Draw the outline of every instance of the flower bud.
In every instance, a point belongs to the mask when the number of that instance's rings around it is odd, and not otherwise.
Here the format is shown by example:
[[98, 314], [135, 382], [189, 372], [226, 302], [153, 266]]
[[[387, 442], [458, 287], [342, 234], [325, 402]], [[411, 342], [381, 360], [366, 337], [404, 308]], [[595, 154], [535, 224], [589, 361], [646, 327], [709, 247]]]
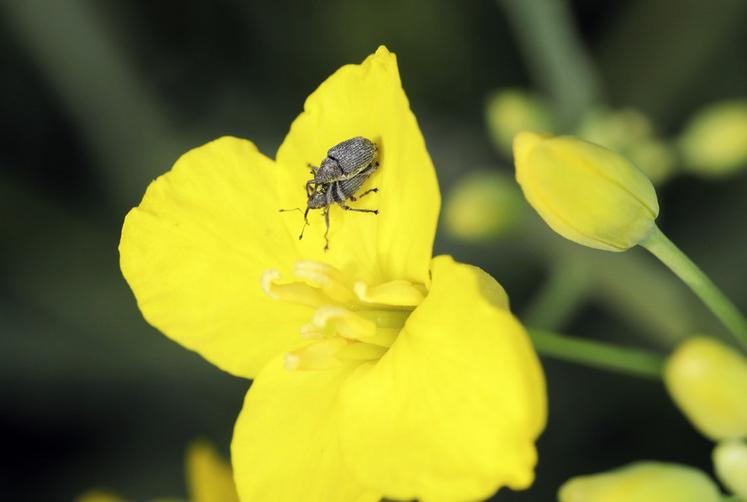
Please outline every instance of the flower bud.
[[698, 337], [689, 340], [680, 345], [670, 357], [665, 367], [664, 378], [668, 391], [677, 405], [700, 432], [713, 440], [747, 437], [747, 359], [731, 348], [710, 338]]
[[730, 174], [741, 168], [747, 167], [747, 101], [742, 100], [719, 103], [705, 108], [699, 112], [691, 119], [681, 136], [679, 143], [682, 155], [688, 170], [694, 173], [709, 177], [716, 177]]
[[692, 502], [716, 502], [720, 500], [720, 494], [714, 482], [702, 472], [694, 468], [677, 464], [650, 462], [638, 462], [608, 472], [574, 478], [568, 481], [560, 488], [558, 496], [560, 502]]
[[747, 443], [739, 440], [727, 440], [718, 444], [714, 450], [713, 455], [713, 459], [715, 471], [718, 478], [729, 491], [743, 499], [747, 499]]
[[543, 99], [530, 93], [516, 89], [498, 90], [489, 97], [485, 107], [486, 120], [489, 134], [497, 150], [507, 155], [511, 155], [513, 139], [517, 133], [527, 130], [550, 131], [554, 130], [553, 121], [548, 106]]
[[528, 201], [552, 229], [568, 239], [593, 248], [611, 251], [624, 251], [642, 241], [654, 227], [659, 208], [655, 191], [649, 179], [629, 161], [615, 152], [591, 143], [569, 136], [554, 137], [531, 132], [521, 132], [514, 140], [514, 156], [517, 179]]
[[577, 131], [577, 135], [584, 140], [598, 144], [619, 153], [629, 159], [655, 184], [664, 182], [674, 174], [675, 170], [676, 155], [673, 148], [658, 137], [649, 119], [642, 113], [634, 109], [595, 109], [586, 115]]
[[447, 198], [445, 206], [445, 222], [448, 233], [457, 238], [469, 241], [478, 241], [507, 234], [516, 227], [524, 213], [525, 204], [519, 191], [512, 179], [504, 173], [486, 170], [479, 170], [471, 173], [462, 178], [452, 189]]

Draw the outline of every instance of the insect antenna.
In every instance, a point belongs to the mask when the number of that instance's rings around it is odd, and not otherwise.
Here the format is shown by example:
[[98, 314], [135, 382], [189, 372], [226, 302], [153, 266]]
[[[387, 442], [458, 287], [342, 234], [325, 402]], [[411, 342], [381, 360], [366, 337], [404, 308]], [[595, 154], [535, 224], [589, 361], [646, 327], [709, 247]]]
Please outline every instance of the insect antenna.
[[[309, 207], [307, 207], [305, 211], [303, 213], [304, 220], [304, 224], [301, 231], [299, 236], [299, 240], [300, 240], [304, 237], [303, 236], [305, 229], [309, 224], [308, 219]], [[287, 209], [280, 209], [277, 211], [282, 212], [286, 212], [298, 210], [300, 212], [303, 210], [300, 208], [289, 208]]]

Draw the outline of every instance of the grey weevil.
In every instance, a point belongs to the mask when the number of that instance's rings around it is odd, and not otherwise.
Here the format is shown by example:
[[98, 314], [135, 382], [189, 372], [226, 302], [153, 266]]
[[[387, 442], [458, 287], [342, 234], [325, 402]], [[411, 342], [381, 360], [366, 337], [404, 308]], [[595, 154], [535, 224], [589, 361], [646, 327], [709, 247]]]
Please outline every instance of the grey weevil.
[[308, 164], [314, 177], [306, 183], [307, 194], [311, 195], [315, 189], [312, 185], [319, 185], [352, 178], [368, 168], [373, 164], [377, 164], [377, 156], [378, 150], [375, 143], [364, 137], [359, 136], [344, 141], [334, 146], [328, 150], [327, 155], [322, 161], [319, 167]]
[[[323, 209], [326, 227], [325, 234], [325, 252], [329, 247], [329, 210], [331, 205], [337, 202], [344, 210], [367, 213], [378, 214], [378, 210], [353, 208], [344, 203], [348, 200], [355, 201], [368, 194], [377, 192], [378, 188], [369, 189], [356, 197], [355, 194], [368, 177], [379, 167], [376, 144], [364, 137], [355, 137], [342, 142], [329, 149], [326, 157], [318, 168], [308, 164], [314, 177], [306, 183], [307, 205], [304, 215], [304, 224], [298, 239], [302, 239], [305, 228], [309, 224], [307, 216], [310, 209]], [[291, 209], [280, 209], [281, 212], [285, 211], [300, 210], [300, 207]]]

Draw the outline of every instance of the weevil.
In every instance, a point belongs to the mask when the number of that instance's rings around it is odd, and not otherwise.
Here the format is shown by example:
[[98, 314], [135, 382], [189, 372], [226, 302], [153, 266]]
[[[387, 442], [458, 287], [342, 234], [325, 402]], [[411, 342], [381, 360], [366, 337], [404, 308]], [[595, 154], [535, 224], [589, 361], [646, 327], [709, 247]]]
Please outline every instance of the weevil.
[[[370, 175], [378, 168], [377, 151], [375, 143], [363, 137], [355, 137], [337, 144], [328, 150], [327, 155], [318, 168], [309, 164], [313, 178], [306, 183], [307, 201], [307, 206], [304, 212], [304, 224], [298, 239], [303, 239], [304, 229], [309, 225], [308, 214], [311, 209], [323, 209], [326, 228], [324, 236], [325, 240], [325, 252], [329, 247], [329, 211], [331, 206], [336, 203], [345, 210], [366, 213], [378, 214], [378, 210], [354, 208], [347, 205], [346, 201], [350, 200], [354, 202], [368, 194], [377, 192], [379, 188], [372, 188], [357, 196], [355, 194]], [[302, 210], [299, 208], [279, 210], [283, 211]]]
[[310, 197], [314, 192], [315, 187], [337, 181], [348, 180], [356, 176], [373, 165], [377, 167], [377, 147], [375, 143], [366, 138], [358, 136], [344, 141], [334, 146], [327, 151], [327, 155], [322, 161], [319, 167], [308, 164], [314, 177], [306, 183], [307, 193]]

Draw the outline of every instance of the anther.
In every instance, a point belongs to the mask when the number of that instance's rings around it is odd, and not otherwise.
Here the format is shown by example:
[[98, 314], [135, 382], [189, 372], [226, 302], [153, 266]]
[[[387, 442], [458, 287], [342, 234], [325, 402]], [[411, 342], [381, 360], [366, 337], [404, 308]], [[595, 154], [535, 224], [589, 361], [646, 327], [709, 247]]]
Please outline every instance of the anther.
[[354, 292], [360, 301], [367, 303], [404, 307], [414, 307], [420, 304], [424, 300], [426, 293], [425, 288], [421, 285], [412, 283], [405, 280], [397, 280], [374, 286], [370, 286], [364, 282], [356, 282], [353, 288]]
[[309, 282], [313, 285], [319, 287], [328, 297], [336, 302], [345, 304], [349, 303], [355, 299], [351, 289], [346, 284], [345, 278], [343, 274], [333, 266], [324, 263], [307, 260], [297, 262], [294, 267], [293, 272], [296, 276]]
[[326, 328], [329, 326], [337, 333], [345, 338], [357, 340], [375, 335], [377, 328], [375, 323], [360, 316], [344, 308], [335, 306], [322, 306], [316, 312], [313, 319], [313, 323], [320, 328]]
[[282, 300], [287, 302], [309, 306], [315, 308], [319, 307], [329, 301], [320, 291], [304, 283], [296, 282], [284, 284], [278, 284], [276, 281], [280, 279], [281, 275], [276, 269], [269, 269], [262, 274], [261, 281], [261, 285], [264, 292], [270, 297], [276, 300]]
[[290, 371], [299, 370], [323, 370], [336, 368], [342, 366], [343, 362], [337, 356], [338, 352], [349, 343], [345, 339], [337, 337], [313, 342], [300, 348], [285, 354], [284, 363], [285, 368]]

